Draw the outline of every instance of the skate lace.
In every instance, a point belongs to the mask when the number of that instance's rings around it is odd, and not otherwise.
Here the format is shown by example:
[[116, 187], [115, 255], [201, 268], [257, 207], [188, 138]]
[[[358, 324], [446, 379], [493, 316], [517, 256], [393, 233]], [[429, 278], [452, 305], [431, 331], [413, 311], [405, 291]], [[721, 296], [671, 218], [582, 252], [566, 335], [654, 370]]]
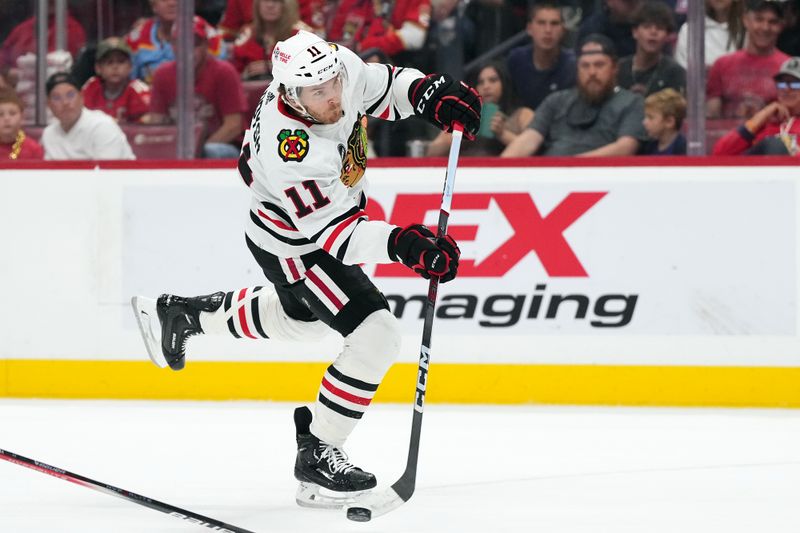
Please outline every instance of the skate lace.
[[332, 473], [336, 473], [341, 472], [347, 474], [356, 467], [350, 463], [346, 454], [341, 450], [333, 445], [321, 444], [321, 450], [320, 459], [325, 459]]

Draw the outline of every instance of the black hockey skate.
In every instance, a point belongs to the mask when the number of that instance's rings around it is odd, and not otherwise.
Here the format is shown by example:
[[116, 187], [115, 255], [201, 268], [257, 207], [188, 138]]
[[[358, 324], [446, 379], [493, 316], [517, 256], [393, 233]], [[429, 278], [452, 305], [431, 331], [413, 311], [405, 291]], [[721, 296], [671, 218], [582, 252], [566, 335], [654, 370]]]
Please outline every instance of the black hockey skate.
[[213, 311], [219, 308], [226, 293], [218, 292], [210, 295], [187, 298], [163, 293], [157, 300], [134, 296], [132, 303], [151, 360], [161, 368], [168, 366], [176, 371], [185, 368], [185, 344], [191, 336], [203, 333], [199, 318], [200, 311]]
[[[300, 407], [295, 410], [294, 416], [297, 434], [296, 436], [298, 449], [294, 473], [295, 477], [300, 483], [295, 500], [300, 506], [333, 509], [338, 509], [347, 504], [354, 502], [356, 497], [366, 491], [375, 487], [377, 483], [374, 475], [364, 471], [349, 462], [346, 455], [341, 449], [321, 441], [311, 433], [309, 429], [312, 417], [310, 410], [306, 407]], [[321, 493], [320, 489], [333, 492], [334, 494]]]

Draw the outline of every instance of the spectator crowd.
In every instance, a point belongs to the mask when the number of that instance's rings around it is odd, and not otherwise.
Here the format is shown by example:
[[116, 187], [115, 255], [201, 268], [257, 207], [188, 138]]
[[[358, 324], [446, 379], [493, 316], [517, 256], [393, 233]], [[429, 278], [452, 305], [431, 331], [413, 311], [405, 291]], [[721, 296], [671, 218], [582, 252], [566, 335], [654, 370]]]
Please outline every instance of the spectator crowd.
[[[197, 11], [191, 23], [197, 157], [235, 158], [258, 97], [271, 80], [271, 53], [276, 43], [303, 29], [355, 50], [363, 59], [462, 75], [483, 98], [481, 128], [476, 140], [463, 144], [463, 155], [512, 157], [549, 156], [679, 155], [688, 151], [683, 131], [687, 112], [687, 69], [690, 57], [685, 0], [469, 0], [234, 0], [206, 2], [196, 0]], [[95, 31], [69, 10], [66, 19], [66, 50], [57, 50], [53, 4], [49, 9], [46, 97], [48, 125], [34, 124], [36, 27], [32, 16], [7, 29], [0, 47], [0, 159], [135, 159], [127, 133], [133, 127], [174, 125], [177, 120], [177, 22], [180, 0], [141, 0], [142, 12], [121, 34], [96, 41], [89, 37]], [[708, 150], [714, 154], [800, 154], [800, 0], [706, 0], [704, 49], [706, 115], [710, 124], [722, 124], [729, 129]], [[448, 151], [449, 136], [412, 119], [400, 124], [368, 124], [372, 154], [407, 155], [407, 146], [415, 145], [414, 155], [442, 156]], [[519, 44], [512, 47], [503, 46], [509, 39]]]

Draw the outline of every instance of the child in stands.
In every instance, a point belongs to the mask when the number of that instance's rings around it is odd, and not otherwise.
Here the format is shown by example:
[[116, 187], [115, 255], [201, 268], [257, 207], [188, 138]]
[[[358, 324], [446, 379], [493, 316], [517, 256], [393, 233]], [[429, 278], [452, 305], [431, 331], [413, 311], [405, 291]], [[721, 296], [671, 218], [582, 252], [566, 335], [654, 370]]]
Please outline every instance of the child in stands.
[[44, 150], [35, 140], [27, 136], [21, 127], [23, 114], [23, 103], [12, 88], [1, 88], [0, 93], [0, 160], [40, 160], [44, 158]]
[[652, 94], [645, 99], [644, 106], [645, 117], [643, 123], [650, 139], [643, 146], [639, 154], [646, 155], [685, 155], [687, 150], [686, 139], [680, 131], [686, 112], [687, 103], [683, 96], [677, 91], [671, 88], [667, 88]]
[[149, 87], [139, 79], [130, 79], [132, 69], [131, 50], [122, 38], [112, 37], [103, 41], [98, 45], [95, 66], [96, 75], [89, 79], [82, 89], [85, 106], [90, 109], [101, 110], [113, 118], [119, 123], [129, 123], [146, 122], [149, 108], [150, 94]]

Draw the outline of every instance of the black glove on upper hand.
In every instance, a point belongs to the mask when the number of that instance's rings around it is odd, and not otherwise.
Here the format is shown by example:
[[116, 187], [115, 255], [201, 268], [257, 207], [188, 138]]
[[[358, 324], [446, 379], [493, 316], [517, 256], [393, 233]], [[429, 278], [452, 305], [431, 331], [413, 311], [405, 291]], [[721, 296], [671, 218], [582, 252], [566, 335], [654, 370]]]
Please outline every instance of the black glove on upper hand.
[[465, 135], [470, 139], [474, 139], [480, 127], [481, 105], [481, 99], [476, 90], [463, 82], [456, 80], [447, 74], [430, 74], [409, 87], [409, 99], [414, 108], [416, 115], [424, 118], [436, 126], [448, 132], [452, 132], [454, 123], [459, 123], [463, 126]]
[[432, 276], [438, 278], [442, 284], [456, 278], [460, 251], [455, 241], [449, 235], [438, 239], [426, 226], [419, 224], [414, 224], [404, 228], [397, 228], [393, 230], [389, 238], [388, 249], [390, 257], [395, 261], [400, 261], [405, 265], [424, 278], [429, 280]]

